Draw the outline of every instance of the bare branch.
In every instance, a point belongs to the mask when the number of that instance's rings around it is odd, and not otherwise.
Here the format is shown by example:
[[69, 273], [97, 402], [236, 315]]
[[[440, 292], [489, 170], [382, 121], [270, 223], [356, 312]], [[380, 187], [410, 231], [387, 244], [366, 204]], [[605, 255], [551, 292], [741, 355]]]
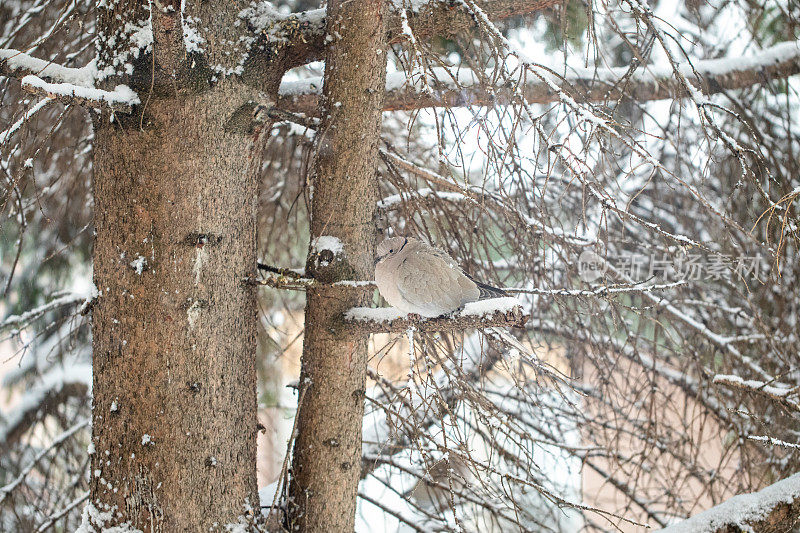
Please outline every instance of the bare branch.
[[48, 98], [36, 103], [23, 113], [22, 117], [8, 128], [0, 133], [0, 145], [5, 144], [14, 134], [24, 124], [29, 120], [37, 113], [51, 103], [53, 100]]
[[[322, 59], [327, 45], [325, 9], [317, 9], [284, 16], [266, 6], [262, 9], [251, 7], [249, 19], [255, 30], [264, 36], [255, 40], [249, 55], [257, 56], [277, 48], [287, 69]], [[420, 5], [416, 5], [402, 16], [400, 10], [392, 9], [387, 22], [389, 44], [397, 44], [408, 40], [408, 34], [403, 31], [403, 17], [417, 39], [429, 39], [435, 36], [446, 37], [462, 34], [476, 26], [473, 16], [462, 3], [453, 1], [442, 2], [431, 1]], [[492, 20], [500, 20], [545, 10], [561, 4], [561, 0], [482, 0], [477, 2]]]
[[380, 501], [369, 496], [363, 491], [359, 491], [358, 497], [370, 503], [399, 520], [400, 522], [421, 533], [424, 533], [426, 530], [416, 524], [413, 518], [409, 518], [405, 517], [400, 513], [385, 505]]
[[[516, 91], [521, 91], [527, 103], [544, 104], [560, 101], [560, 95], [551, 88], [554, 82], [578, 100], [603, 102], [626, 98], [641, 102], [653, 100], [686, 98], [691, 96], [676, 79], [671, 66], [647, 66], [631, 75], [628, 68], [588, 69], [573, 69], [558, 77], [554, 70], [540, 65], [533, 65], [538, 74], [520, 82], [520, 87], [492, 87], [476, 76], [455, 81], [443, 73], [434, 80], [428, 80], [429, 87], [421, 88], [394, 78], [387, 78], [388, 86], [384, 107], [385, 111], [408, 110], [435, 107], [491, 106], [513, 103]], [[750, 57], [730, 57], [698, 61], [679, 65], [689, 83], [708, 95], [765, 84], [772, 80], [785, 79], [800, 72], [800, 45], [796, 40], [778, 44]], [[304, 82], [284, 85], [277, 106], [290, 112], [315, 115], [318, 111], [319, 80], [304, 80]]]
[[[506, 199], [497, 194], [480, 187], [463, 185], [406, 160], [396, 154], [383, 150], [381, 155], [387, 165], [393, 165], [414, 175], [454, 193], [461, 195], [478, 205], [490, 202], [511, 216], [524, 226], [528, 226], [537, 235], [545, 235], [572, 245], [583, 246], [595, 244], [593, 240], [587, 239], [578, 235], [569, 234], [557, 228], [550, 227], [545, 223], [523, 213]], [[389, 206], [389, 199], [383, 199], [378, 206], [385, 208]], [[440, 197], [443, 193], [433, 193]], [[401, 194], [399, 200], [403, 199]]]
[[2, 503], [6, 498], [16, 487], [20, 485], [37, 464], [50, 452], [57, 449], [61, 444], [80, 430], [89, 425], [89, 419], [84, 419], [59, 435], [47, 446], [37, 453], [35, 457], [24, 467], [19, 475], [0, 489], [0, 503]]

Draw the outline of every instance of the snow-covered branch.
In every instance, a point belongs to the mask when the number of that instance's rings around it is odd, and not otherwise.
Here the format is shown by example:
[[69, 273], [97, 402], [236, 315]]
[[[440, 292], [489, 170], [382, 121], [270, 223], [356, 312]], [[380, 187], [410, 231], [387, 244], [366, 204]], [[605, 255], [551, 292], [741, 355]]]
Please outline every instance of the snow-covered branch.
[[100, 107], [104, 105], [116, 111], [130, 114], [133, 106], [140, 103], [138, 95], [126, 85], [117, 85], [113, 91], [108, 91], [91, 87], [87, 87], [66, 83], [49, 83], [36, 76], [28, 75], [21, 80], [22, 88], [30, 93], [55, 99], [66, 104], [76, 104], [88, 107]]
[[732, 389], [742, 390], [768, 398], [795, 412], [800, 412], [800, 404], [797, 400], [798, 392], [798, 388], [782, 384], [771, 383], [755, 380], [745, 380], [738, 376], [718, 374], [713, 378], [713, 384], [722, 385]]
[[792, 443], [781, 440], [770, 436], [764, 435], [748, 435], [747, 438], [752, 441], [764, 443], [765, 445], [778, 446], [786, 448], [800, 449], [800, 444]]
[[4, 330], [9, 328], [20, 329], [48, 312], [62, 307], [84, 302], [87, 300], [87, 295], [78, 293], [71, 293], [59, 297], [51, 301], [29, 310], [19, 315], [10, 315], [0, 323], [0, 330]]
[[33, 459], [25, 466], [17, 477], [2, 487], [0, 487], [0, 503], [2, 503], [8, 495], [19, 486], [38, 463], [48, 454], [52, 451], [57, 449], [60, 445], [80, 430], [89, 425], [89, 419], [84, 419], [73, 426], [52, 440], [50, 444], [39, 451]]
[[86, 395], [91, 388], [92, 376], [91, 364], [82, 364], [67, 368], [57, 368], [44, 375], [41, 384], [32, 388], [21, 398], [10, 414], [6, 416], [5, 424], [0, 425], [0, 449], [6, 448], [13, 444], [38, 418], [46, 415], [58, 406], [62, 405], [67, 398]]
[[758, 492], [734, 496], [721, 504], [699, 514], [661, 530], [660, 533], [697, 532], [708, 533], [734, 531], [791, 531], [800, 517], [800, 473], [773, 484]]
[[23, 125], [41, 110], [54, 101], [52, 99], [46, 98], [35, 104], [23, 113], [22, 117], [4, 131], [0, 132], [0, 145], [5, 144], [19, 129]]
[[[282, 55], [284, 65], [289, 68], [305, 64], [323, 58], [326, 46], [330, 43], [326, 33], [325, 9], [317, 9], [286, 15], [277, 11], [270, 2], [258, 2], [243, 10], [240, 15], [261, 38], [254, 40], [250, 53], [251, 58], [274, 51]], [[441, 2], [437, 0], [415, 0], [406, 3], [398, 1], [391, 3], [387, 23], [389, 44], [408, 42], [410, 34], [421, 41], [435, 36], [448, 37], [461, 34], [475, 27], [475, 21], [464, 5], [459, 2]], [[500, 20], [544, 10], [560, 4], [562, 0], [481, 0], [477, 2], [492, 20]]]
[[70, 68], [45, 60], [33, 57], [23, 52], [12, 49], [0, 49], [0, 75], [22, 79], [30, 74], [55, 83], [65, 83], [82, 86], [90, 86], [94, 80], [94, 66], [90, 65], [82, 68]]
[[455, 312], [452, 316], [427, 319], [416, 315], [404, 313], [395, 308], [377, 308], [355, 307], [345, 313], [345, 321], [349, 328], [362, 333], [403, 332], [412, 327], [419, 331], [427, 332], [440, 331], [455, 331], [476, 328], [501, 327], [523, 327], [529, 316], [523, 310], [520, 302], [514, 298], [506, 297], [467, 303], [462, 310]]
[[521, 293], [545, 296], [588, 297], [608, 297], [619, 294], [627, 294], [669, 290], [686, 285], [687, 281], [681, 280], [676, 282], [663, 284], [635, 284], [619, 286], [601, 286], [589, 289], [569, 289], [559, 288], [545, 289], [535, 288], [523, 289], [509, 288], [504, 290], [511, 293]]
[[[424, 85], [417, 78], [413, 82], [400, 72], [387, 76], [387, 91], [384, 106], [386, 111], [441, 107], [485, 106], [508, 104], [514, 101], [515, 95], [521, 92], [527, 103], [552, 103], [560, 100], [560, 94], [552, 89], [554, 84], [579, 99], [599, 102], [619, 99], [623, 96], [638, 101], [691, 97], [675, 77], [672, 65], [645, 65], [631, 75], [628, 67], [570, 69], [562, 75], [555, 74], [564, 68], [532, 64], [538, 76], [531, 76], [517, 86], [492, 87], [474, 73], [462, 72], [455, 77], [443, 68], [431, 69], [432, 74]], [[713, 95], [724, 91], [766, 84], [771, 80], [787, 78], [800, 72], [800, 40], [781, 43], [750, 56], [741, 56], [685, 62], [678, 65], [678, 69], [692, 85], [706, 95]], [[322, 85], [321, 80], [315, 78], [282, 84], [278, 106], [290, 112], [316, 115]]]
[[94, 87], [96, 70], [93, 62], [83, 68], [71, 68], [33, 57], [17, 50], [9, 49], [0, 49], [0, 75], [21, 79], [21, 88], [30, 93], [58, 100], [66, 104], [77, 104], [90, 107], [101, 107], [106, 106], [116, 111], [130, 113], [133, 106], [140, 103], [138, 95], [126, 85], [118, 85], [112, 92]]

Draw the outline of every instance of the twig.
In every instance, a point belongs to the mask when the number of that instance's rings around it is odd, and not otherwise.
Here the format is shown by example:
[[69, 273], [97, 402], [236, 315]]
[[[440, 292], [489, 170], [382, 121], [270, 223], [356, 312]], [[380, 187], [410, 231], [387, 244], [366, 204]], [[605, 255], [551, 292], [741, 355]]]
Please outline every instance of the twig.
[[[287, 444], [287, 448], [286, 452], [278, 479], [275, 492], [272, 503], [267, 514], [267, 519], [271, 515], [274, 509], [277, 509], [277, 502], [280, 494], [285, 487], [285, 482], [288, 472], [288, 462], [293, 444], [298, 432], [298, 425], [299, 417], [295, 415], [291, 434]], [[297, 408], [298, 412], [303, 403], [306, 392], [313, 384], [308, 380], [303, 383], [299, 394]]]
[[63, 508], [47, 517], [47, 521], [40, 525], [36, 532], [40, 533], [44, 532], [55, 524], [55, 522], [77, 507], [88, 499], [89, 495], [88, 491], [78, 497]]

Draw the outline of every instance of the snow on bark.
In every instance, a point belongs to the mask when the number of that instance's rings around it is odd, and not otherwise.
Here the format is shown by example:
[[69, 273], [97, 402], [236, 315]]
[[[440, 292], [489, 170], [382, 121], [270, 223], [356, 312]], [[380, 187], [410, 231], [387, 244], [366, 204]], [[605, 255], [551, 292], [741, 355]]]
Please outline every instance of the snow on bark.
[[771, 485], [758, 492], [734, 496], [721, 504], [688, 519], [669, 526], [659, 531], [663, 533], [677, 533], [690, 531], [694, 533], [711, 533], [719, 531], [727, 531], [729, 527], [735, 527], [745, 531], [760, 530], [754, 524], [763, 524], [769, 521], [773, 513], [782, 505], [796, 506], [796, 502], [800, 496], [800, 472]]
[[313, 9], [299, 13], [287, 14], [276, 8], [269, 2], [260, 1], [252, 3], [239, 13], [239, 17], [249, 23], [256, 33], [261, 33], [265, 35], [273, 42], [277, 41], [290, 42], [290, 36], [286, 34], [287, 28], [280, 23], [292, 20], [296, 21], [296, 26], [303, 26], [312, 28], [320, 33], [325, 30], [326, 8]]
[[185, 0], [181, 4], [181, 13], [180, 13], [183, 32], [183, 38], [184, 46], [187, 52], [190, 53], [196, 52], [201, 53], [204, 51], [202, 46], [206, 41], [197, 30], [200, 20], [194, 17], [184, 14], [185, 4]]
[[127, 42], [130, 46], [115, 49], [113, 57], [102, 57], [102, 66], [96, 73], [95, 80], [100, 80], [123, 73], [132, 74], [134, 69], [132, 61], [138, 58], [143, 54], [152, 51], [153, 35], [151, 17], [149, 16], [135, 22], [127, 21], [112, 35], [99, 35], [99, 39], [106, 39], [111, 43]]
[[34, 75], [27, 75], [21, 81], [23, 89], [39, 94], [45, 94], [49, 97], [67, 101], [77, 100], [81, 103], [98, 105], [104, 103], [113, 109], [128, 112], [132, 106], [140, 103], [138, 95], [126, 85], [117, 85], [113, 91], [109, 91], [67, 83], [50, 83]]
[[512, 297], [503, 297], [467, 303], [464, 308], [449, 315], [435, 318], [425, 318], [412, 314], [407, 314], [393, 307], [372, 308], [362, 307], [351, 308], [344, 313], [344, 320], [348, 328], [368, 333], [387, 332], [404, 332], [410, 327], [414, 327], [419, 331], [454, 331], [478, 328], [503, 327], [523, 327], [529, 316], [524, 310], [520, 301]]
[[341, 254], [344, 249], [342, 242], [337, 237], [329, 236], [319, 236], [312, 240], [312, 251], [316, 253], [320, 253], [324, 250], [328, 250], [335, 255]]
[[140, 530], [127, 523], [116, 525], [112, 527], [105, 527], [106, 523], [112, 520], [117, 507], [113, 507], [102, 511], [95, 506], [90, 499], [83, 508], [82, 521], [75, 533], [144, 533]]
[[139, 255], [137, 258], [129, 263], [129, 266], [133, 268], [137, 275], [141, 275], [147, 267], [147, 259], [143, 256]]
[[[94, 86], [95, 82], [103, 77], [96, 67], [95, 60], [81, 68], [71, 68], [33, 57], [17, 50], [9, 49], [0, 49], [0, 74], [21, 78], [22, 89], [35, 94], [42, 95], [67, 103], [74, 103], [93, 106], [107, 105], [115, 110], [130, 112], [132, 106], [140, 103], [138, 95], [126, 85], [117, 85], [113, 91], [100, 90]], [[140, 38], [134, 41], [134, 47], [137, 51], [144, 41]], [[5, 141], [3, 132], [0, 136], [0, 144]]]

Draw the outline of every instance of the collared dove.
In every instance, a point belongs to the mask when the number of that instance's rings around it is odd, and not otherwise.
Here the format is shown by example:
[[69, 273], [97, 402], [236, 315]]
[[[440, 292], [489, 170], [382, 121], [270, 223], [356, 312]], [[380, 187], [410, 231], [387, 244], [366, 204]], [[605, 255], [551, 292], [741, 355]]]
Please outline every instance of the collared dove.
[[414, 238], [394, 237], [385, 240], [378, 245], [375, 272], [375, 280], [380, 293], [388, 303], [404, 312], [418, 314], [424, 317], [436, 317], [456, 311], [466, 303], [486, 299], [507, 296], [502, 290], [477, 282], [470, 278], [447, 253]]

